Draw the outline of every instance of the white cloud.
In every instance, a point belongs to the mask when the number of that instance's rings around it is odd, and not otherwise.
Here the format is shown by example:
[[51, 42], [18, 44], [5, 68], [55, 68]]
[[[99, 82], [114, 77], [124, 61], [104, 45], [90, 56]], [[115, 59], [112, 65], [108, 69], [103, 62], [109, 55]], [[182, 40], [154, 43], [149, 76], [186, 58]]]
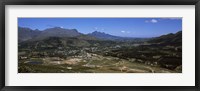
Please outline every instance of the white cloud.
[[130, 31], [121, 31], [121, 33], [130, 33]]
[[167, 18], [162, 18], [156, 19], [146, 20], [143, 22], [148, 23], [157, 23], [163, 20], [167, 20], [165, 19], [172, 20], [182, 20], [182, 18], [180, 17], [171, 17]]
[[151, 21], [152, 23], [156, 23], [159, 22], [155, 19], [152, 19]]
[[159, 21], [155, 19], [150, 19], [152, 20], [145, 20], [145, 23], [157, 23]]
[[120, 32], [125, 33], [125, 31], [122, 31]]

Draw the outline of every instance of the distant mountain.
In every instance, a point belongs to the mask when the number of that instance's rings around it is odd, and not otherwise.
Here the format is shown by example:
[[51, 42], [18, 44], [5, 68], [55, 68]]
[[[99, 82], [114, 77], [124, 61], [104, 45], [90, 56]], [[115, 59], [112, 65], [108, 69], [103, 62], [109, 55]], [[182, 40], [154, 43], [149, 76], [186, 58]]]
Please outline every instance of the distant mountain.
[[103, 32], [94, 31], [94, 32], [87, 34], [90, 36], [96, 37], [96, 38], [104, 40], [115, 40], [122, 39], [124, 37], [115, 36], [108, 34], [107, 34]]
[[102, 40], [106, 40], [119, 41], [128, 41], [131, 42], [129, 41], [139, 42], [143, 42], [148, 40], [150, 38], [140, 38], [126, 37], [115, 36], [113, 35], [107, 34], [103, 32], [94, 31], [94, 32], [87, 34], [88, 35], [96, 38]]
[[18, 28], [18, 40], [19, 42], [24, 41], [37, 37], [37, 36], [42, 32], [38, 30], [33, 30], [29, 28], [19, 27]]
[[[175, 34], [169, 34], [154, 38], [140, 38], [122, 37], [112, 35], [102, 32], [95, 31], [91, 33], [87, 34], [83, 34], [79, 32], [75, 29], [66, 29], [59, 27], [50, 28], [43, 30], [42, 31], [37, 29], [35, 30], [29, 29], [31, 28], [18, 27], [18, 40], [19, 42], [28, 41], [26, 40], [34, 41], [43, 40], [50, 37], [54, 37], [69, 38], [74, 37], [83, 40], [104, 40], [121, 41], [127, 41], [142, 42], [147, 41], [151, 43], [172, 43], [172, 42], [177, 44], [178, 43], [182, 43], [182, 33], [181, 31]], [[148, 41], [149, 40], [151, 41]]]
[[83, 34], [79, 33], [76, 29], [66, 29], [58, 27], [53, 27], [55, 28], [50, 28], [46, 29], [36, 37], [36, 40], [44, 39], [50, 37], [75, 37]]
[[18, 27], [18, 38], [19, 42], [27, 41], [28, 40], [33, 41], [37, 41], [46, 39], [50, 37], [54, 37], [67, 38], [76, 37], [77, 39], [86, 40], [97, 40], [97, 38], [83, 34], [79, 32], [75, 29], [66, 29], [58, 27], [50, 28], [46, 29], [42, 31], [37, 29], [35, 30], [29, 29], [31, 28]]
[[179, 31], [179, 32], [172, 34], [174, 33], [170, 33], [166, 35], [163, 35], [159, 37], [154, 38], [148, 41], [148, 42], [153, 43], [167, 44], [176, 45], [182, 45], [182, 31]]

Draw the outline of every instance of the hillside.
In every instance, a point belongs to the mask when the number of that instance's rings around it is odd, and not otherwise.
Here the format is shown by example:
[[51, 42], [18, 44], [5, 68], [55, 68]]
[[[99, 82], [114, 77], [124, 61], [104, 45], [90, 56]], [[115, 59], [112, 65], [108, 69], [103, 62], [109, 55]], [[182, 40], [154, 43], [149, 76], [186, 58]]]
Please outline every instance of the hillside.
[[122, 39], [122, 37], [115, 36], [108, 34], [107, 34], [103, 32], [94, 31], [94, 32], [87, 34], [90, 36], [96, 37], [96, 38], [104, 40], [115, 40]]
[[32, 39], [38, 36], [41, 32], [42, 31], [37, 30], [33, 30], [29, 28], [18, 27], [18, 41], [20, 42]]
[[83, 34], [79, 33], [76, 29], [66, 29], [58, 27], [53, 27], [55, 28], [50, 28], [43, 30], [41, 34], [39, 34], [36, 38], [37, 40], [44, 39], [50, 37], [75, 37]]
[[18, 37], [21, 43], [21, 41], [24, 41], [33, 39], [36, 40], [40, 40], [50, 37], [74, 37], [79, 36], [84, 34], [79, 33], [76, 29], [66, 29], [58, 27], [50, 28], [44, 30], [40, 30], [36, 29], [38, 30], [33, 30], [29, 28], [19, 27], [18, 28]]
[[173, 34], [173, 33], [168, 34], [157, 37], [154, 38], [148, 41], [149, 43], [153, 43], [168, 44], [177, 46], [181, 46], [182, 44], [182, 31], [180, 31], [178, 32]]
[[[71, 73], [69, 72], [88, 73], [133, 73], [173, 73], [173, 72], [177, 73], [182, 72], [182, 46], [180, 45], [182, 42], [182, 31], [174, 34], [168, 34], [157, 37], [145, 42], [140, 41], [140, 39], [134, 41], [139, 41], [141, 42], [125, 41], [114, 41], [109, 39], [113, 35], [108, 35], [103, 32], [101, 37], [109, 38], [107, 39], [100, 39], [93, 36], [82, 34], [75, 30], [71, 30], [58, 28], [51, 28], [41, 32], [41, 33], [36, 36], [32, 37], [28, 40], [24, 41], [18, 43], [19, 73], [29, 72], [31, 73], [50, 72], [54, 73], [59, 72]], [[38, 39], [39, 40], [33, 40], [37, 38], [42, 35], [43, 34], [46, 36]], [[72, 33], [72, 35], [66, 34], [64, 33]], [[31, 31], [36, 31], [28, 29]]]

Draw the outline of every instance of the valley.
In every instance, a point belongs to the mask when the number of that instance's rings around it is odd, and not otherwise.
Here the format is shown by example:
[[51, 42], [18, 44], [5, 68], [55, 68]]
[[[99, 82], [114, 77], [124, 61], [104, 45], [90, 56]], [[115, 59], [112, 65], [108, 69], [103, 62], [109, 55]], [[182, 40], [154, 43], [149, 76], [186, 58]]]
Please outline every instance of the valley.
[[20, 28], [18, 29], [24, 32], [22, 34], [19, 30], [18, 47], [18, 72], [21, 73], [182, 73], [182, 32], [172, 33], [160, 36], [153, 38], [128, 38], [115, 36], [95, 31], [94, 33], [86, 34], [79, 33], [77, 29], [65, 29], [57, 27], [48, 29], [43, 31], [32, 30], [27, 28]]

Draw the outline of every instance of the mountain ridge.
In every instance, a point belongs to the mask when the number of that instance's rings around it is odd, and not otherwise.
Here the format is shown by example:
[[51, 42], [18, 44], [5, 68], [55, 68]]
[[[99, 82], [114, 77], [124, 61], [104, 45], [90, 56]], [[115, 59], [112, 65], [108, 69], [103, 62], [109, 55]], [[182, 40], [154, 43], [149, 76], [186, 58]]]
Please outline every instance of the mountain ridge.
[[147, 42], [151, 43], [155, 43], [166, 44], [176, 45], [180, 45], [178, 46], [182, 45], [182, 31], [179, 31], [175, 33], [171, 33], [159, 36], [159, 37], [152, 38], [152, 39]]
[[103, 32], [95, 31], [94, 32], [87, 34], [87, 35], [95, 37], [99, 39], [106, 40], [115, 40], [123, 38], [122, 37], [111, 35]]
[[108, 34], [104, 32], [95, 31], [91, 33], [85, 34], [81, 33], [76, 29], [67, 29], [59, 27], [48, 28], [43, 30], [43, 31], [37, 29], [33, 30], [29, 28], [23, 27], [18, 27], [18, 32], [19, 30], [18, 37], [18, 41], [20, 42], [29, 40], [34, 41], [41, 40], [45, 39], [49, 37], [76, 37], [80, 39], [89, 40], [103, 40], [120, 41], [133, 41], [131, 40], [140, 41], [146, 41], [148, 39], [149, 44], [150, 43], [159, 42], [163, 42], [163, 39], [165, 42], [169, 42], [170, 40], [174, 40], [172, 41], [177, 42], [177, 39], [179, 42], [183, 42], [179, 40], [182, 39], [182, 31], [180, 31], [175, 34], [171, 33], [164, 35], [158, 36], [160, 37], [149, 38], [138, 38], [124, 37], [116, 36], [109, 34]]
[[58, 27], [53, 27], [55, 28], [49, 28], [42, 31], [42, 33], [37, 36], [36, 39], [40, 39], [38, 40], [43, 39], [44, 39], [48, 37], [75, 37], [83, 34], [79, 33], [76, 29], [66, 29]]

